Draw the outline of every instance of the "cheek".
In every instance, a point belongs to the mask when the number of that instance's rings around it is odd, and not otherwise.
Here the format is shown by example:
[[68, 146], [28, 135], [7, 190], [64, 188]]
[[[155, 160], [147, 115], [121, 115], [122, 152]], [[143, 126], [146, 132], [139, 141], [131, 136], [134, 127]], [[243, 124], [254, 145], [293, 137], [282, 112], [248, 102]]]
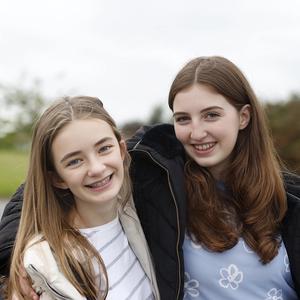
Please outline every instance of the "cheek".
[[225, 129], [227, 130], [220, 130], [218, 136], [219, 140], [222, 141], [222, 144], [231, 149], [233, 149], [235, 144], [236, 144], [237, 139], [239, 131], [237, 128], [233, 127], [229, 128]]
[[61, 173], [61, 179], [62, 177], [64, 181], [71, 185], [76, 184], [78, 184], [86, 174], [86, 169], [82, 168], [84, 167], [80, 167], [78, 168], [62, 172]]
[[124, 165], [123, 160], [120, 160], [116, 165], [115, 163], [114, 169], [116, 170], [115, 174], [116, 174], [122, 185], [124, 178]]
[[235, 139], [239, 132], [239, 123], [236, 117], [234, 115], [233, 117], [224, 119], [222, 122], [217, 122], [212, 124], [211, 129], [211, 133], [220, 138], [228, 138]]
[[210, 127], [209, 133], [219, 139], [224, 137], [228, 136], [229, 131], [228, 128], [228, 123], [220, 124], [222, 123], [214, 123], [216, 124], [212, 124], [211, 129]]
[[112, 167], [122, 174], [124, 174], [124, 161], [122, 155], [119, 153], [115, 153], [115, 155], [111, 156], [109, 160], [106, 163], [107, 166], [111, 166]]
[[124, 162], [123, 161], [124, 160], [120, 161], [120, 171], [122, 175], [123, 178], [124, 176]]
[[178, 126], [175, 125], [174, 130], [175, 128], [175, 133], [176, 137], [179, 141], [183, 143], [187, 141], [189, 137], [189, 132], [187, 128], [186, 127]]

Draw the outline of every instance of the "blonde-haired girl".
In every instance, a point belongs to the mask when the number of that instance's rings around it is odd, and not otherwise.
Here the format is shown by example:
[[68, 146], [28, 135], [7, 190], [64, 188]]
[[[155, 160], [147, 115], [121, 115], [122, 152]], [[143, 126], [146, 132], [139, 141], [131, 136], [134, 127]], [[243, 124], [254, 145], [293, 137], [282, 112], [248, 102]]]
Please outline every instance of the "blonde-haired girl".
[[22, 300], [22, 292], [19, 282], [20, 271], [24, 265], [32, 281], [33, 287], [41, 299], [159, 299], [156, 281], [150, 256], [142, 230], [132, 202], [128, 169], [130, 161], [125, 144], [113, 120], [103, 107], [102, 102], [96, 98], [81, 96], [83, 97], [65, 97], [55, 102], [41, 115], [34, 128], [28, 174], [26, 179], [22, 212], [11, 264], [8, 286], [8, 295], [9, 299], [13, 296]]

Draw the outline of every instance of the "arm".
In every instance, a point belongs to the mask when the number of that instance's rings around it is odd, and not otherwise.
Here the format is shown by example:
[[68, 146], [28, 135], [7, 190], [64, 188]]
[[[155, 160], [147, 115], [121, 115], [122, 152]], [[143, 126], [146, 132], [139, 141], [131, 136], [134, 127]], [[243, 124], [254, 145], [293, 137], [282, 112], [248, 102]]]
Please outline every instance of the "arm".
[[27, 245], [25, 250], [23, 263], [27, 273], [30, 277], [33, 283], [33, 287], [37, 293], [41, 295], [40, 299], [67, 299], [86, 300], [86, 297], [82, 296], [59, 268], [55, 257], [47, 241], [43, 239], [43, 235], [36, 235]]
[[0, 275], [8, 276], [9, 272], [10, 262], [10, 258], [14, 243], [19, 224], [21, 213], [23, 198], [23, 193], [24, 185], [21, 185], [6, 206], [4, 211], [2, 217], [0, 224]]
[[[0, 276], [9, 276], [10, 260], [19, 224], [20, 219], [23, 200], [23, 196], [24, 184], [22, 184], [17, 190], [8, 203], [5, 208], [1, 219], [0, 226]], [[23, 290], [23, 294], [30, 298], [28, 299], [38, 300], [39, 298], [32, 288], [28, 280], [26, 271], [21, 269], [20, 287], [21, 286]], [[18, 300], [16, 298], [12, 300]]]

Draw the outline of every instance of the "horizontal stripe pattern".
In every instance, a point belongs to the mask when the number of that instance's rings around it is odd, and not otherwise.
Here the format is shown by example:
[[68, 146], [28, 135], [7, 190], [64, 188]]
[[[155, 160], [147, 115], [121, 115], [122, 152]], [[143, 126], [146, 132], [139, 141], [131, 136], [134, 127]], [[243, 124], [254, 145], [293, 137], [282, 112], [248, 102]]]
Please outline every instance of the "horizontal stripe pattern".
[[80, 230], [83, 235], [90, 241], [100, 254], [104, 262], [107, 269], [109, 284], [109, 288], [107, 300], [152, 300], [154, 298], [149, 280], [141, 266], [136, 256], [132, 250], [118, 218], [104, 225], [93, 228]]

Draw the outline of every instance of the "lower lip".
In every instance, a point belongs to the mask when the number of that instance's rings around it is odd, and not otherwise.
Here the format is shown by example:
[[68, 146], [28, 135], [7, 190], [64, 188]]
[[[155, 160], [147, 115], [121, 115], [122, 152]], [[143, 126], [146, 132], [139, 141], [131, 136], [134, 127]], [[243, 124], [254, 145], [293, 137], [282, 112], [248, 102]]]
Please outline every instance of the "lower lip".
[[96, 192], [100, 192], [108, 188], [112, 185], [113, 176], [112, 174], [109, 180], [106, 184], [99, 187], [95, 187], [93, 188], [87, 187], [89, 191]]
[[205, 150], [201, 150], [197, 149], [193, 146], [192, 147], [194, 153], [199, 156], [207, 156], [212, 153], [214, 149], [216, 144], [214, 146]]

